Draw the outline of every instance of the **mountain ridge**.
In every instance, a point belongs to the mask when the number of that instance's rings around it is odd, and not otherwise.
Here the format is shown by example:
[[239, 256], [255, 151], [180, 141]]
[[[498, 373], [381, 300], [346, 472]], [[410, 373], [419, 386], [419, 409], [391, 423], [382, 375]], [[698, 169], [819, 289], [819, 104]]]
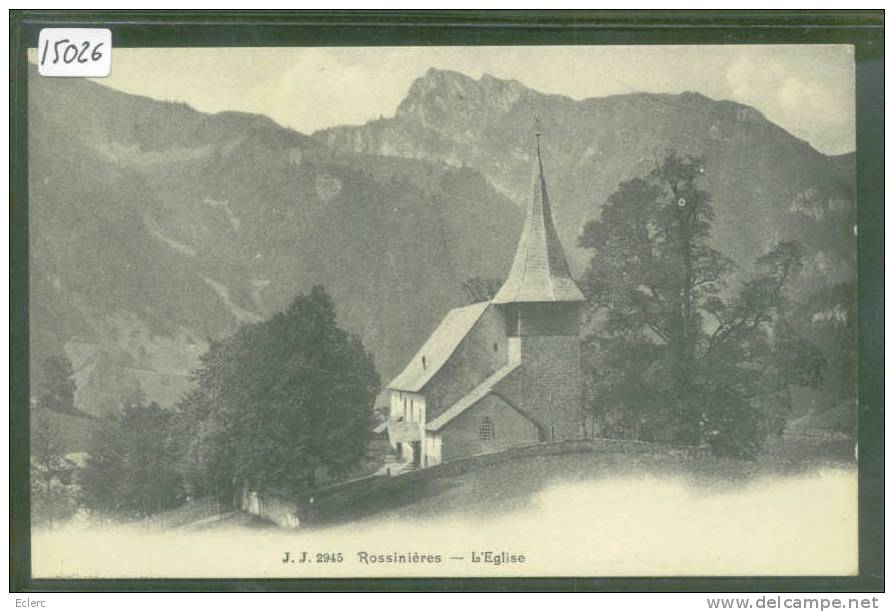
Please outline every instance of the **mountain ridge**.
[[[745, 270], [774, 240], [783, 237], [800, 240], [819, 250], [829, 245], [817, 244], [816, 235], [835, 236], [833, 251], [816, 275], [848, 276], [855, 262], [855, 245], [848, 233], [855, 219], [853, 170], [767, 120], [758, 109], [733, 101], [715, 100], [695, 91], [677, 94], [631, 93], [577, 100], [557, 94], [543, 94], [518, 82], [487, 76], [476, 79], [458, 72], [431, 69], [414, 81], [393, 116], [357, 126], [340, 126], [318, 131], [312, 136], [336, 149], [431, 160], [479, 170], [498, 191], [523, 208], [528, 197], [535, 117], [540, 119], [544, 162], [559, 233], [577, 275], [586, 267], [590, 254], [576, 246], [577, 236], [584, 224], [597, 216], [603, 202], [621, 181], [648, 173], [658, 156], [668, 149], [706, 157], [705, 187], [714, 197], [718, 216], [714, 238]], [[511, 92], [502, 97], [493, 92]]]
[[459, 169], [432, 162], [332, 151], [316, 140], [283, 127], [263, 116], [229, 112], [207, 115], [182, 104], [131, 96], [88, 81], [41, 79], [34, 74], [29, 84], [32, 337], [32, 374], [39, 377], [42, 357], [63, 352], [72, 359], [78, 384], [77, 407], [96, 415], [115, 410], [124, 401], [154, 400], [170, 406], [189, 385], [189, 373], [210, 340], [232, 332], [240, 323], [258, 319], [284, 307], [293, 294], [323, 283], [336, 299], [341, 325], [360, 336], [375, 356], [380, 374], [386, 379], [402, 366], [446, 308], [462, 303], [461, 282], [471, 275], [497, 275], [510, 261], [522, 214], [471, 169]]
[[[728, 98], [712, 98], [696, 90], [685, 90], [678, 93], [636, 91], [598, 96], [576, 97], [554, 92], [541, 92], [516, 79], [505, 79], [485, 72], [477, 79], [459, 71], [430, 67], [424, 74], [413, 81], [404, 99], [399, 103], [394, 116], [381, 118], [386, 120], [398, 117], [408, 102], [413, 97], [414, 87], [434, 75], [438, 78], [455, 80], [459, 82], [469, 83], [476, 87], [483, 87], [489, 84], [498, 83], [498, 87], [509, 86], [533, 94], [545, 97], [584, 103], [594, 101], [602, 101], [621, 100], [625, 98], [646, 98], [658, 101], [672, 100], [676, 98], [700, 98], [713, 104], [724, 105], [737, 109], [744, 109], [754, 116], [771, 123], [757, 107]], [[819, 155], [832, 159], [845, 157], [855, 153], [827, 154], [819, 151], [808, 141], [792, 134], [777, 124], [772, 124], [787, 132], [791, 137], [812, 149]], [[315, 136], [338, 128], [358, 126], [349, 124], [342, 124], [325, 127], [314, 132]], [[372, 120], [366, 123], [372, 123], [379, 120]]]
[[[266, 117], [237, 111], [203, 114], [186, 104], [130, 95], [96, 83], [30, 76], [29, 106], [32, 376], [38, 376], [41, 357], [63, 351], [73, 360], [78, 384], [78, 408], [100, 416], [127, 401], [153, 400], [171, 406], [189, 385], [189, 372], [210, 340], [232, 332], [239, 324], [280, 310], [294, 294], [322, 282], [333, 292], [342, 326], [359, 335], [373, 353], [384, 383], [405, 364], [448, 308], [462, 303], [461, 282], [472, 276], [504, 277], [514, 252], [530, 187], [534, 116], [541, 117], [545, 168], [558, 231], [577, 275], [591, 255], [576, 247], [577, 232], [621, 181], [647, 172], [660, 152], [673, 145], [683, 153], [706, 155], [705, 187], [716, 199], [715, 242], [745, 269], [775, 239], [799, 239], [809, 251], [803, 292], [855, 276], [853, 154], [831, 159], [739, 103], [712, 100], [700, 94], [630, 94], [578, 100], [489, 76], [452, 80], [434, 69], [392, 117], [303, 135]], [[470, 82], [488, 91], [469, 92]]]

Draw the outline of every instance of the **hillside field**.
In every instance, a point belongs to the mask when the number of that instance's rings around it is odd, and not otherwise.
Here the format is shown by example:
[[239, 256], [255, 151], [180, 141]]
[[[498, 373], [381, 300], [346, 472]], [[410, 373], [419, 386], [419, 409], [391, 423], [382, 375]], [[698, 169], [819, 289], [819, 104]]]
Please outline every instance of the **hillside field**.
[[319, 492], [313, 505], [306, 506], [302, 516], [304, 526], [329, 525], [371, 518], [379, 519], [430, 518], [458, 513], [483, 516], [515, 511], [529, 506], [532, 499], [551, 486], [603, 479], [651, 476], [662, 478], [679, 478], [700, 489], [721, 490], [744, 486], [759, 478], [796, 475], [828, 467], [855, 467], [853, 443], [843, 437], [792, 436], [771, 439], [765, 454], [755, 462], [702, 456], [683, 450], [622, 441], [589, 441], [511, 450], [507, 452], [470, 458], [392, 478], [384, 477]]
[[[32, 546], [35, 576], [182, 577], [538, 576], [726, 575], [843, 575], [857, 571], [857, 475], [852, 446], [842, 439], [803, 437], [777, 440], [764, 459], [754, 462], [726, 461], [677, 452], [610, 452], [587, 451], [519, 456], [508, 453], [398, 477], [369, 481], [373, 486], [353, 488], [350, 495], [321, 497], [318, 509], [328, 515], [298, 529], [285, 529], [240, 512], [218, 516], [212, 507], [186, 507], [168, 516], [166, 526], [178, 525], [175, 530], [152, 528], [143, 524], [87, 526], [35, 532]], [[441, 555], [441, 564], [370, 565], [362, 561], [362, 554], [387, 555], [413, 553]], [[470, 562], [470, 550], [525, 553], [525, 565], [488, 565]], [[338, 563], [283, 564], [283, 551], [340, 554]], [[125, 549], [139, 554], [120, 554]]]

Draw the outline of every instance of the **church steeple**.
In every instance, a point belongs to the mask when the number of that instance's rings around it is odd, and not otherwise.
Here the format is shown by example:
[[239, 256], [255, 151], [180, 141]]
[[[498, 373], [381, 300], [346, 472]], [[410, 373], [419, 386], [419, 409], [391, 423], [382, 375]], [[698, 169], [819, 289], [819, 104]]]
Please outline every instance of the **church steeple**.
[[583, 302], [584, 297], [572, 278], [552, 217], [543, 166], [540, 142], [541, 134], [538, 120], [535, 133], [537, 141], [533, 173], [533, 195], [531, 203], [527, 210], [526, 219], [509, 276], [492, 301], [496, 304], [503, 304], [527, 302]]

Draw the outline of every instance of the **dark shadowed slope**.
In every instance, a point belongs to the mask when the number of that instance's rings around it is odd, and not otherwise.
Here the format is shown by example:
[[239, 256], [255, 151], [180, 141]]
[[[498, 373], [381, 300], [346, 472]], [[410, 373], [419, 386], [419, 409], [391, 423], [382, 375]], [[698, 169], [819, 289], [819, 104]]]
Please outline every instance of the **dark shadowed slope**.
[[207, 340], [232, 332], [241, 321], [251, 321], [282, 308], [295, 293], [325, 283], [336, 299], [342, 324], [362, 336], [385, 380], [396, 372], [446, 310], [463, 302], [459, 283], [472, 275], [499, 276], [509, 264], [521, 223], [521, 213], [475, 172], [438, 163], [332, 151], [320, 142], [279, 126], [265, 117], [238, 113], [202, 114], [185, 105], [124, 94], [84, 80], [40, 78], [30, 75], [29, 116], [32, 373], [45, 354], [64, 352], [73, 360], [78, 382], [77, 407], [99, 415], [124, 401], [145, 398], [168, 404], [175, 402]]

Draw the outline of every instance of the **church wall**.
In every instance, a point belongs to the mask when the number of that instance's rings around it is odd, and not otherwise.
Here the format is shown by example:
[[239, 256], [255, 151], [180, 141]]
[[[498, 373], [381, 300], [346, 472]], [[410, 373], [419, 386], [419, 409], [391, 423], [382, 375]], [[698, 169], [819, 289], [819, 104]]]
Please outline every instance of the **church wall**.
[[498, 384], [497, 391], [525, 413], [529, 415], [543, 426], [542, 436], [544, 441], [555, 439], [575, 439], [583, 436], [580, 352], [578, 337], [569, 336], [541, 336], [537, 337], [524, 337], [520, 339], [522, 357], [521, 366]]
[[432, 378], [423, 390], [426, 397], [427, 419], [431, 421], [465, 395], [486, 378], [508, 362], [508, 351], [504, 320], [499, 310], [490, 305], [448, 360]]
[[390, 401], [389, 420], [396, 421], [400, 420], [409, 421], [425, 422], [426, 397], [422, 394], [403, 391], [391, 390], [390, 395]]
[[527, 303], [525, 304], [509, 304], [500, 307], [504, 312], [507, 325], [507, 333], [511, 336], [577, 336], [579, 332], [579, 305], [575, 303]]
[[519, 336], [572, 336], [577, 337], [579, 333], [578, 304], [574, 303], [561, 303], [521, 305], [521, 319], [519, 329]]
[[[446, 461], [471, 455], [500, 451], [517, 445], [537, 443], [539, 439], [538, 428], [498, 396], [488, 395], [474, 406], [461, 414], [445, 426], [440, 432], [441, 442], [441, 460]], [[493, 427], [493, 440], [482, 440], [482, 423], [485, 417], [490, 419]]]

